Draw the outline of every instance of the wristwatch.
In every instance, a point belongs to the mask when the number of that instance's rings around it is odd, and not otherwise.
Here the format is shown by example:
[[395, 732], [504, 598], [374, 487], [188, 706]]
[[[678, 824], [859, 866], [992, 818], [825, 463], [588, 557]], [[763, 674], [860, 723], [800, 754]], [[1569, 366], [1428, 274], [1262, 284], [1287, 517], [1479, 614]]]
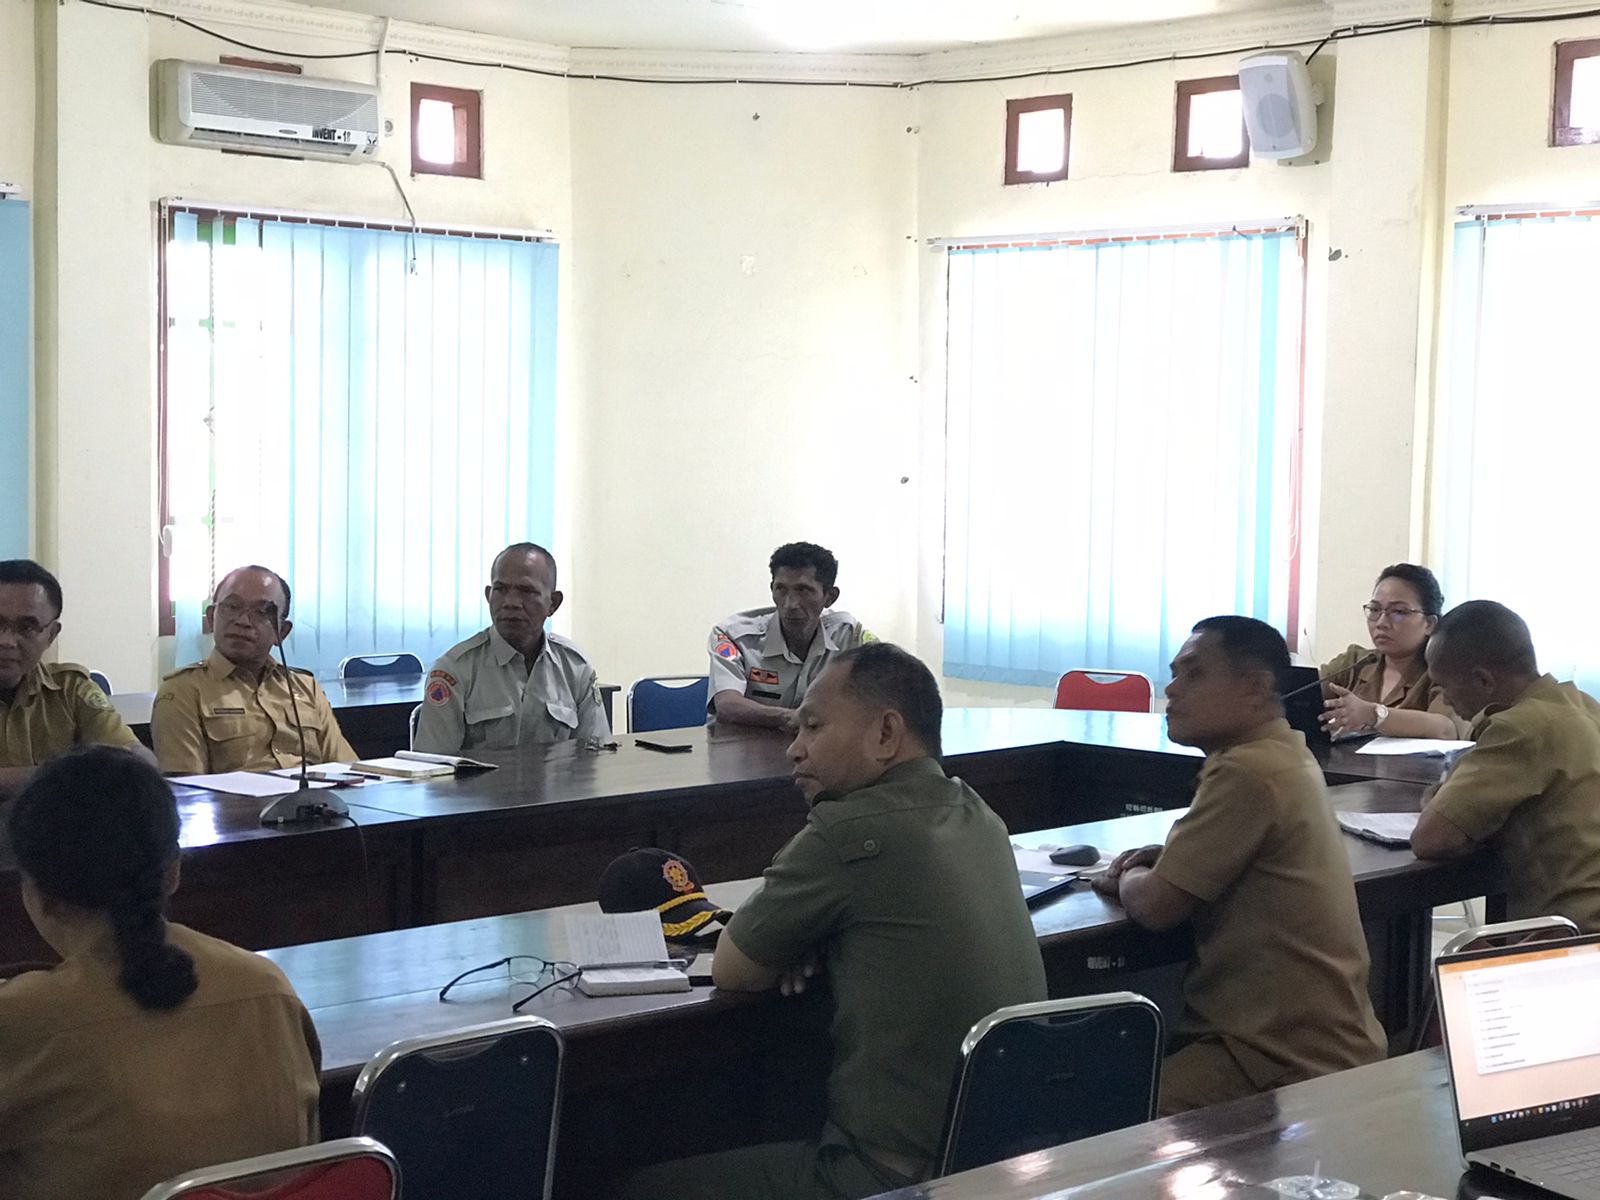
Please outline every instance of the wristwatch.
[[1391, 710], [1386, 706], [1380, 703], [1375, 705], [1375, 719], [1373, 723], [1373, 727], [1374, 731], [1381, 731], [1381, 725], [1388, 719]]

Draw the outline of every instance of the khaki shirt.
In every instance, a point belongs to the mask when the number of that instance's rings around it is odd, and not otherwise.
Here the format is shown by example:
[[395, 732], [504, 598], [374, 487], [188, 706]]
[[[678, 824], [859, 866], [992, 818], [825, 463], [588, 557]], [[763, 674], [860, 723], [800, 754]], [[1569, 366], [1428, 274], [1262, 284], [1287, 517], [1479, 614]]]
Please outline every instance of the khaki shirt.
[[158, 690], [152, 706], [151, 733], [158, 764], [165, 773], [182, 775], [275, 769], [300, 765], [300, 735], [295, 722], [296, 706], [304, 729], [307, 763], [353, 762], [359, 757], [342, 734], [330, 704], [316, 680], [303, 670], [293, 670], [294, 694], [292, 700], [281, 665], [270, 662], [259, 685], [215, 649], [206, 660], [169, 675]]
[[1371, 649], [1351, 644], [1345, 651], [1318, 669], [1323, 680], [1345, 688], [1363, 700], [1393, 709], [1426, 712], [1444, 716], [1453, 722], [1457, 739], [1467, 739], [1470, 723], [1454, 712], [1445, 700], [1441, 688], [1434, 684], [1424, 662], [1420, 660], [1387, 695], [1380, 695], [1384, 666], [1381, 656]]
[[875, 639], [850, 613], [830, 610], [822, 614], [820, 628], [803, 660], [789, 649], [773, 606], [736, 613], [712, 629], [708, 641], [710, 661], [708, 700], [712, 701], [720, 691], [735, 691], [757, 702], [790, 709], [799, 707], [807, 691], [833, 654]]
[[1278, 718], [1254, 730], [1234, 746], [1207, 755], [1191, 807], [1173, 826], [1153, 873], [1202, 902], [1192, 919], [1196, 954], [1184, 977], [1181, 1035], [1219, 1037], [1258, 1090], [1263, 1090], [1383, 1059], [1387, 1043], [1368, 994], [1369, 961], [1347, 851], [1327, 796], [1323, 775], [1300, 734]]
[[1004, 824], [964, 782], [946, 777], [936, 759], [924, 758], [893, 767], [874, 784], [844, 795], [819, 795], [803, 829], [775, 857], [760, 886], [732, 916], [725, 935], [757, 963], [778, 970], [820, 947], [835, 1001], [832, 1035], [835, 1056], [828, 1086], [828, 1119], [894, 1169], [925, 1178], [937, 1151], [962, 1039], [974, 1023], [1002, 1006], [1042, 1000], [1046, 995], [1042, 961]]
[[491, 626], [448, 650], [434, 665], [424, 686], [424, 697], [415, 737], [415, 750], [449, 754], [474, 749], [511, 749], [523, 744], [546, 744], [569, 739], [609, 739], [610, 733], [594, 668], [571, 642], [547, 631], [543, 648], [530, 669], [523, 656]]
[[0, 702], [0, 767], [35, 766], [75, 745], [92, 743], [131, 747], [139, 742], [84, 667], [69, 663], [41, 664], [22, 680], [10, 703]]
[[1508, 917], [1515, 919], [1557, 914], [1573, 920], [1583, 932], [1600, 932], [1600, 704], [1569, 682], [1558, 682], [1547, 673], [1531, 685], [1512, 705], [1486, 708], [1473, 725], [1476, 745], [1464, 754], [1428, 805], [1475, 841], [1489, 843], [1506, 868]]
[[175, 1009], [159, 1012], [142, 1009], [118, 984], [119, 964], [109, 941], [48, 971], [26, 973], [0, 986], [0, 1195], [9, 1200], [136, 1200], [149, 1188], [182, 1172], [317, 1141], [320, 1049], [312, 1022], [278, 967], [257, 955], [174, 924], [168, 938], [194, 957], [199, 988]]

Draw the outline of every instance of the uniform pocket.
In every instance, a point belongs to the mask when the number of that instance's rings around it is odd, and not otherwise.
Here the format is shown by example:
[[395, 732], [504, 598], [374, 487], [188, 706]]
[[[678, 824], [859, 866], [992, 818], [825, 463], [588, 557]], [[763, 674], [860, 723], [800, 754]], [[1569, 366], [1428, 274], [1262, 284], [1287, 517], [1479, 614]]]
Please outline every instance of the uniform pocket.
[[257, 725], [248, 715], [236, 714], [226, 715], [202, 715], [201, 722], [204, 735], [209, 742], [221, 744], [249, 736], [256, 731]]
[[515, 711], [515, 707], [511, 703], [499, 706], [470, 709], [465, 713], [465, 722], [470, 725], [475, 725], [512, 716]]
[[547, 703], [546, 708], [551, 718], [558, 724], [574, 730], [578, 723], [578, 716], [577, 709], [572, 706], [552, 701]]

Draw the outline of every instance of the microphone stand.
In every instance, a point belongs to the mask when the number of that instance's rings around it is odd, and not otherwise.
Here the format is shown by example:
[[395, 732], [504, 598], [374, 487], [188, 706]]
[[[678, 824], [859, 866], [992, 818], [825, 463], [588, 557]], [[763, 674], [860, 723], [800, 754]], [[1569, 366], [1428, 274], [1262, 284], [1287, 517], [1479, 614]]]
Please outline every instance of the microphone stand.
[[274, 626], [280, 660], [283, 666], [299, 743], [299, 776], [297, 789], [294, 793], [276, 798], [260, 811], [261, 824], [279, 825], [293, 821], [307, 821], [336, 816], [348, 817], [348, 808], [342, 799], [331, 794], [312, 801], [308, 774], [307, 749], [304, 725], [299, 714], [293, 675], [288, 666], [281, 633], [282, 625], [275, 606], [273, 606]]

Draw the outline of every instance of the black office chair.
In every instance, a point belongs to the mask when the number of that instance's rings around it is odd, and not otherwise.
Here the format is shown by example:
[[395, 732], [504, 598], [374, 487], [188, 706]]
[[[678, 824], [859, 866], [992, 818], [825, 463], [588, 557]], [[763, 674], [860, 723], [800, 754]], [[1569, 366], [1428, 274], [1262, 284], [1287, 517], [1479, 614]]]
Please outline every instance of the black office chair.
[[558, 1122], [564, 1043], [556, 1027], [540, 1017], [521, 1016], [446, 1033], [396, 1042], [378, 1053], [361, 1072], [354, 1086], [354, 1132], [381, 1141], [399, 1161], [406, 1200], [547, 1200], [550, 1194]]
[[1140, 994], [1121, 992], [1005, 1007], [976, 1024], [964, 1040], [937, 1170], [942, 1176], [1149, 1121], [1155, 1117], [1164, 1044], [1164, 1026], [1159, 1007]]
[[337, 671], [338, 678], [342, 680], [392, 676], [407, 677], [423, 674], [423, 664], [415, 654], [403, 652], [388, 654], [374, 654], [347, 656], [340, 661]]

